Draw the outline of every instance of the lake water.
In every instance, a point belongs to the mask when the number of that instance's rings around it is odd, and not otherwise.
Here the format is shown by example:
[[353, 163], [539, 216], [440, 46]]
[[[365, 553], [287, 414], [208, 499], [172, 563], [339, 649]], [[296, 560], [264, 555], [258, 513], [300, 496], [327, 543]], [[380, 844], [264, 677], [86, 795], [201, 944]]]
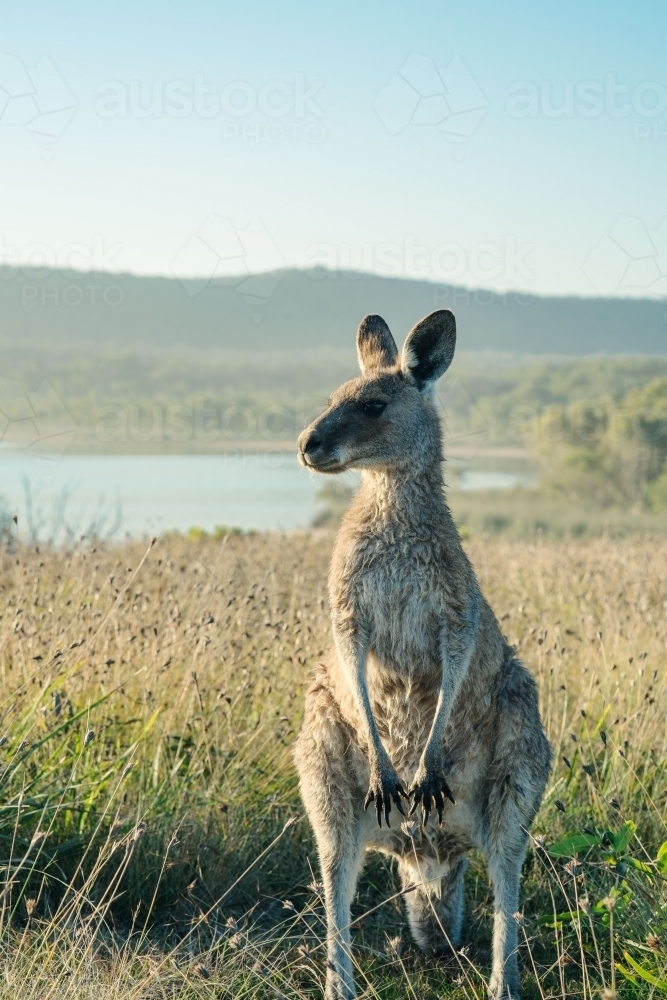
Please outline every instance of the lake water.
[[[94, 532], [103, 537], [143, 536], [173, 529], [184, 531], [195, 525], [209, 531], [217, 525], [235, 526], [245, 529], [270, 529], [309, 526], [320, 506], [316, 494], [326, 479], [301, 469], [294, 455], [283, 453], [272, 454], [87, 456], [67, 455], [55, 463], [34, 459], [23, 454], [0, 452], [0, 493], [5, 509], [18, 515], [21, 534], [46, 539], [60, 540]], [[456, 484], [461, 490], [504, 489], [532, 482], [531, 477], [520, 473], [463, 469]], [[338, 478], [352, 486], [357, 482], [352, 473]]]

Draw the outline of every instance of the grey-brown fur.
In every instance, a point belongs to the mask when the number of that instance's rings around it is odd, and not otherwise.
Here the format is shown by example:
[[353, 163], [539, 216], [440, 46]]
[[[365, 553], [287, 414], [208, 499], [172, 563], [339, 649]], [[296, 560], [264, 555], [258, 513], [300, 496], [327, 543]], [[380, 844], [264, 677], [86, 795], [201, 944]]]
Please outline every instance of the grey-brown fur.
[[[363, 375], [335, 391], [325, 412], [298, 438], [299, 458], [306, 467], [328, 473], [361, 468], [362, 482], [341, 525], [331, 563], [329, 586], [334, 644], [325, 660], [316, 667], [295, 752], [303, 799], [316, 836], [324, 885], [328, 928], [327, 1000], [348, 1000], [355, 995], [349, 930], [351, 902], [366, 849], [374, 849], [397, 857], [412, 934], [419, 947], [433, 951], [460, 944], [466, 851], [474, 847], [484, 852], [494, 889], [495, 903], [491, 997], [512, 1000], [520, 995], [516, 953], [520, 871], [528, 828], [540, 804], [552, 757], [539, 717], [535, 682], [503, 638], [494, 614], [482, 596], [445, 501], [442, 483], [440, 422], [431, 396], [434, 383], [452, 361], [455, 342], [454, 315], [443, 309], [423, 319], [409, 334], [400, 359], [389, 329], [380, 317], [365, 317], [356, 340]], [[392, 804], [403, 811], [408, 789], [422, 816], [400, 818]]]

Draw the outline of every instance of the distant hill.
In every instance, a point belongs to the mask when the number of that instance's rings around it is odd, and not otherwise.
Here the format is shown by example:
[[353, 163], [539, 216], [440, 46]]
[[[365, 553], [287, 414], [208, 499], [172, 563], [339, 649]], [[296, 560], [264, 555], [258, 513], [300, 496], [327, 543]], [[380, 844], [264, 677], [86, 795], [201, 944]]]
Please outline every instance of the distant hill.
[[610, 354], [667, 355], [667, 303], [652, 300], [555, 297], [502, 296], [406, 279], [386, 278], [356, 273], [288, 270], [281, 275], [258, 275], [237, 288], [224, 283], [183, 282], [173, 278], [52, 271], [45, 276], [20, 275], [0, 279], [0, 341], [26, 344], [48, 341], [52, 347], [82, 344], [121, 348], [148, 348], [182, 345], [192, 348], [217, 348], [259, 352], [323, 346], [349, 347], [361, 316], [372, 311], [384, 315], [399, 341], [418, 318], [437, 307], [452, 307], [457, 317], [460, 349], [471, 351], [487, 350], [533, 354], [587, 355], [600, 352]]

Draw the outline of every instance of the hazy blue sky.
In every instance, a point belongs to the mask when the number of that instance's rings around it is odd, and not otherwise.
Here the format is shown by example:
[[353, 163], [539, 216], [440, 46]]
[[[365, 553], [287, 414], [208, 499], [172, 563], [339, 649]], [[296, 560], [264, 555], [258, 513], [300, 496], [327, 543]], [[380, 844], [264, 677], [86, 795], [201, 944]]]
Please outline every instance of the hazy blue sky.
[[3, 266], [40, 259], [147, 273], [203, 274], [318, 261], [465, 284], [558, 293], [667, 294], [667, 177], [667, 3], [657, 2], [489, 2], [400, 4], [395, 2], [273, 3], [74, 2], [36, 2], [3, 10], [0, 92], [1, 232]]

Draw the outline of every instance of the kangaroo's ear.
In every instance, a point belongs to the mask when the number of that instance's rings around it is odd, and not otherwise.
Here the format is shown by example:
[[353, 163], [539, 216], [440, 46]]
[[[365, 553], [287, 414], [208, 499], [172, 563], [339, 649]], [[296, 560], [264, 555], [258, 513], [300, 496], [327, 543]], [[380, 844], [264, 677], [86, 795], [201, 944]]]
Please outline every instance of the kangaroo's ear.
[[453, 313], [449, 310], [439, 310], [430, 314], [418, 322], [409, 333], [403, 348], [401, 360], [401, 367], [403, 374], [412, 378], [420, 391], [436, 380], [447, 370], [453, 359], [456, 341], [456, 325]]
[[385, 321], [379, 315], [368, 315], [362, 320], [358, 330], [356, 339], [358, 359], [362, 374], [366, 375], [378, 368], [391, 367], [397, 362], [398, 352], [394, 339]]

